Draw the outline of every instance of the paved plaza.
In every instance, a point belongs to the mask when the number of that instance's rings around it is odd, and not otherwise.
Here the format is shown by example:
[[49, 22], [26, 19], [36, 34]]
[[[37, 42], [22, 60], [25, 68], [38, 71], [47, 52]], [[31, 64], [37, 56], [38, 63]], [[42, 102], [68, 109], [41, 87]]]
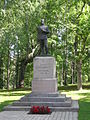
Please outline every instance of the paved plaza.
[[48, 115], [49, 114], [42, 115], [36, 114], [38, 115], [32, 114], [28, 114], [28, 111], [4, 111], [0, 112], [0, 120], [78, 120], [78, 113], [76, 112], [52, 112], [52, 113]]

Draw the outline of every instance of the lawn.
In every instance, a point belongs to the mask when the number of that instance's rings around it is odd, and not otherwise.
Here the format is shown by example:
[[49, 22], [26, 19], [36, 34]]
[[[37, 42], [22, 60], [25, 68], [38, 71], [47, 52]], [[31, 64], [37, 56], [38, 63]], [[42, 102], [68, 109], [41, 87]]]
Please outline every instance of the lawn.
[[[76, 90], [76, 85], [63, 87], [60, 87], [60, 91], [63, 95], [63, 93], [67, 95], [68, 96], [72, 97], [72, 99], [79, 100], [79, 104], [80, 108], [79, 113], [79, 120], [90, 120], [90, 84], [86, 85], [88, 84], [84, 85], [83, 86], [84, 89], [80, 91]], [[0, 111], [2, 111], [3, 107], [7, 105], [12, 103], [14, 101], [19, 99], [23, 96], [31, 92], [29, 89], [19, 89], [17, 90], [12, 90], [14, 91], [10, 90], [11, 91], [4, 90], [0, 90]]]
[[4, 90], [0, 90], [0, 111], [2, 111], [3, 107], [9, 104], [10, 104], [16, 100], [18, 100], [25, 95], [31, 92], [29, 89], [19, 89], [17, 90], [8, 90], [10, 91]]
[[68, 96], [73, 98], [71, 99], [78, 100], [79, 100], [79, 108], [80, 106], [79, 115], [79, 120], [90, 120], [90, 83], [88, 84], [84, 84], [83, 87], [84, 89], [79, 91], [77, 90], [76, 89], [76, 85], [63, 87], [59, 88], [62, 90], [60, 90], [62, 94], [66, 94]]

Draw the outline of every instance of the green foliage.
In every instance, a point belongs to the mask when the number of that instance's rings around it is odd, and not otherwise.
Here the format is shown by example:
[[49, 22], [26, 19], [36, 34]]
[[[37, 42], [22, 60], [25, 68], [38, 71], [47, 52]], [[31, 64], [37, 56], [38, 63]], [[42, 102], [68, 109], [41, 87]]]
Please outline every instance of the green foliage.
[[[72, 77], [74, 77], [74, 83], [78, 82], [77, 81], [77, 72], [76, 65], [78, 61], [82, 60], [82, 77], [84, 82], [88, 81], [90, 80], [89, 71], [90, 71], [88, 66], [90, 61], [89, 56], [90, 33], [90, 15], [89, 13], [90, 9], [89, 5], [90, 1], [88, 0], [68, 0], [70, 1], [62, 0], [29, 0], [19, 0], [21, 1], [16, 0], [12, 1], [13, 0], [5, 0], [5, 3], [4, 1], [0, 1], [0, 54], [2, 54], [3, 66], [3, 71], [1, 76], [3, 76], [4, 87], [6, 88], [7, 82], [7, 78], [9, 78], [9, 85], [14, 88], [16, 87], [16, 82], [20, 83], [19, 82], [20, 67], [21, 61], [26, 58], [27, 59], [28, 54], [32, 52], [33, 48], [35, 48], [37, 44], [37, 27], [40, 23], [41, 18], [45, 18], [45, 23], [49, 26], [50, 32], [49, 36], [48, 37], [48, 41], [49, 53], [54, 56], [55, 56], [57, 63], [57, 69], [58, 83], [59, 85], [62, 80], [63, 84], [65, 81], [67, 84], [72, 82], [71, 81]], [[25, 75], [25, 86], [30, 86], [33, 75], [32, 76], [33, 72], [29, 72], [33, 70], [32, 63], [30, 63], [26, 66]], [[72, 63], [75, 63], [74, 68], [72, 68]], [[74, 74], [72, 76], [72, 70], [74, 70]]]

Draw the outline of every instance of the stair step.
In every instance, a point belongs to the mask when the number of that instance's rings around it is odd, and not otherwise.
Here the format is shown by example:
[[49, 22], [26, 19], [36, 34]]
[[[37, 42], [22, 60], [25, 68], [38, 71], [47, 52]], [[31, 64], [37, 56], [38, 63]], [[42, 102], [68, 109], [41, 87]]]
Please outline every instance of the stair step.
[[63, 102], [67, 99], [66, 98], [65, 96], [62, 96], [58, 97], [24, 97], [19, 100], [22, 101], [27, 102], [25, 101], [32, 102]]
[[[34, 92], [36, 93], [33, 92], [28, 95], [26, 96], [29, 97], [59, 97], [59, 95], [63, 96], [58, 92], [52, 93], [40, 93]], [[67, 95], [62, 95], [65, 96]]]
[[[72, 106], [70, 107], [50, 107], [51, 111], [74, 111], [74, 112], [79, 110], [78, 101], [73, 100], [72, 102]], [[14, 106], [11, 105], [4, 107], [4, 110], [9, 111], [29, 111], [31, 107], [29, 106]]]
[[14, 106], [43, 106], [56, 107], [62, 107], [60, 106], [64, 107], [68, 107], [71, 106], [71, 100], [67, 100], [69, 101], [61, 102], [23, 102], [17, 101], [12, 104]]

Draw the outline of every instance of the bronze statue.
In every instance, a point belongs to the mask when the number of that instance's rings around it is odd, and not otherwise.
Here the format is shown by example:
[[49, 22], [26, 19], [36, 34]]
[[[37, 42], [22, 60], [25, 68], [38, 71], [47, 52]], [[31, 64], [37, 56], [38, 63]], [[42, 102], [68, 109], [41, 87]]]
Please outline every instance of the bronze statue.
[[41, 26], [38, 26], [38, 31], [37, 29], [38, 33], [38, 42], [40, 43], [41, 51], [41, 55], [45, 55], [45, 51], [47, 56], [48, 52], [48, 48], [47, 37], [48, 32], [49, 34], [48, 26], [45, 26], [44, 23], [44, 19], [42, 19], [41, 22]]

